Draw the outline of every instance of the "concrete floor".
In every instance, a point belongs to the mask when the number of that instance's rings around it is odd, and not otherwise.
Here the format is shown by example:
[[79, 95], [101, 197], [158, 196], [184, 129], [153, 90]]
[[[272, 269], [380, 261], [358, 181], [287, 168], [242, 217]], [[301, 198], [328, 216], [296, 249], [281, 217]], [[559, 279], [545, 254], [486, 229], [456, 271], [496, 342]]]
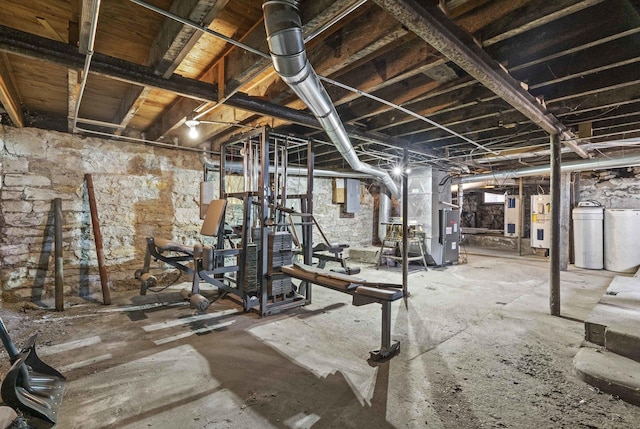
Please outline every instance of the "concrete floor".
[[[393, 303], [392, 339], [402, 341], [401, 353], [384, 366], [369, 366], [367, 352], [380, 346], [380, 305], [353, 307], [349, 295], [315, 286], [312, 305], [262, 319], [241, 310], [231, 299], [217, 300], [204, 315], [197, 315], [180, 301], [175, 290], [139, 297], [132, 291], [114, 293], [112, 307], [89, 303], [70, 306], [63, 314], [41, 309], [18, 313], [6, 305], [1, 315], [17, 343], [33, 332], [40, 332], [38, 351], [44, 361], [66, 374], [68, 382], [57, 428], [65, 428], [426, 428], [640, 428], [640, 409], [599, 391], [575, 378], [572, 361], [585, 335], [583, 322], [615, 274], [571, 268], [562, 274], [562, 317], [549, 317], [548, 263], [539, 259], [485, 257], [470, 251], [465, 264], [414, 272], [409, 277], [410, 299]], [[401, 283], [400, 270], [364, 267], [359, 277]]]

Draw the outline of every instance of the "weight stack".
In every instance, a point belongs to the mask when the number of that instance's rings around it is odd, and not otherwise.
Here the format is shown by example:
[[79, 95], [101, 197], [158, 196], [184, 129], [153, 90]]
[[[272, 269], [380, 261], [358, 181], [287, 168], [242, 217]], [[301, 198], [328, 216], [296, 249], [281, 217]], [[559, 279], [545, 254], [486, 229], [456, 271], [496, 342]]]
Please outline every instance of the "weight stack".
[[270, 275], [267, 284], [268, 292], [268, 296], [272, 296], [285, 295], [292, 291], [292, 284], [291, 277], [285, 274], [281, 273], [277, 273]]
[[275, 273], [280, 271], [280, 267], [291, 264], [293, 256], [292, 247], [292, 237], [290, 233], [285, 231], [280, 231], [278, 232], [271, 232], [268, 236], [268, 251], [267, 260], [268, 265], [267, 267], [268, 273]]
[[243, 289], [245, 293], [256, 293], [258, 290], [258, 247], [255, 243], [247, 244], [244, 274]]

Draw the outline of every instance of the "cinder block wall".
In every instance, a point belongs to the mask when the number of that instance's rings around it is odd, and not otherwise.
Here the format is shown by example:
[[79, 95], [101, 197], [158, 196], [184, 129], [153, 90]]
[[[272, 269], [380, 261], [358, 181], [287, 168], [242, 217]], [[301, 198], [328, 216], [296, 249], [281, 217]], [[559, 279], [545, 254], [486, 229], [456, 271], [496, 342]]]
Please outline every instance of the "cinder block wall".
[[[86, 173], [92, 174], [111, 289], [138, 288], [139, 284], [133, 277], [134, 271], [142, 266], [147, 236], [168, 237], [189, 244], [198, 240], [201, 223], [199, 216], [199, 184], [202, 179], [202, 167], [198, 153], [85, 137], [30, 128], [2, 127], [0, 131], [0, 278], [3, 300], [27, 299], [35, 301], [54, 295], [54, 234], [52, 201], [61, 197], [63, 214], [63, 249], [65, 294], [83, 296], [100, 291], [95, 245], [84, 177]], [[340, 206], [331, 203], [332, 180], [327, 178], [315, 178], [314, 205], [316, 217], [331, 241], [347, 241], [353, 244], [363, 244], [371, 241], [373, 198], [366, 192], [362, 193], [361, 212], [350, 218], [340, 217]]]

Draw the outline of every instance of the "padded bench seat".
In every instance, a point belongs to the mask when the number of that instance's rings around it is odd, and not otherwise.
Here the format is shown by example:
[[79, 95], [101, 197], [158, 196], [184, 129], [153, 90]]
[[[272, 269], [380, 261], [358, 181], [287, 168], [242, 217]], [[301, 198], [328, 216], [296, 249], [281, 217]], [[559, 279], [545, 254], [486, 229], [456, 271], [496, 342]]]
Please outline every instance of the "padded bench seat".
[[311, 282], [319, 285], [325, 287], [343, 292], [357, 295], [383, 301], [394, 301], [403, 297], [403, 293], [402, 286], [396, 284], [369, 282], [360, 278], [330, 271], [302, 264], [295, 264], [281, 267], [283, 272], [293, 277]]
[[157, 248], [163, 251], [174, 251], [186, 253], [190, 255], [193, 255], [194, 250], [193, 246], [187, 246], [171, 240], [159, 238], [154, 238], [153, 241]]
[[394, 301], [399, 299], [403, 297], [403, 290], [394, 288], [384, 288], [364, 286], [360, 286], [355, 289], [355, 294], [367, 297], [385, 301]]

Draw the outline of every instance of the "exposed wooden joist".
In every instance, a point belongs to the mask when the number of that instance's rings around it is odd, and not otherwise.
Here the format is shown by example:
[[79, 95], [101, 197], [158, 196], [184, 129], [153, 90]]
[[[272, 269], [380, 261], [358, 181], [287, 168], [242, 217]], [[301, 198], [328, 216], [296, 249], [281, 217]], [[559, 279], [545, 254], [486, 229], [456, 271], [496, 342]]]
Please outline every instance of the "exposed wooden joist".
[[73, 130], [73, 119], [75, 114], [76, 104], [78, 100], [78, 95], [79, 89], [78, 78], [79, 74], [77, 70], [73, 69], [68, 69], [67, 74], [67, 131], [72, 134]]
[[[198, 40], [202, 37], [203, 33], [174, 20], [166, 18], [152, 45], [150, 59], [151, 65], [155, 66], [155, 71], [167, 79], [171, 75]], [[169, 11], [179, 16], [185, 16], [189, 21], [197, 23], [203, 27], [208, 27], [230, 0], [189, 0], [185, 1], [174, 1]]]
[[24, 127], [24, 120], [20, 95], [15, 80], [9, 59], [6, 53], [0, 53], [0, 102], [8, 114], [10, 119], [16, 127]]
[[[94, 53], [91, 65], [91, 72], [124, 82], [168, 91], [181, 96], [203, 101], [216, 101], [217, 86], [210, 84], [174, 75], [168, 80], [154, 74], [153, 69], [97, 53]], [[40, 37], [0, 25], [0, 51], [9, 52], [14, 54], [31, 58], [36, 58], [58, 64], [68, 68], [77, 69], [83, 68], [85, 56], [79, 53], [76, 47], [63, 43]]]
[[[566, 128], [525, 90], [503, 69], [479, 47], [475, 43], [468, 34], [462, 31], [437, 8], [421, 5], [414, 0], [375, 0], [379, 5], [392, 14], [421, 38], [440, 51], [471, 75], [517, 109], [550, 134], [560, 134], [566, 132]], [[582, 157], [587, 158], [588, 154], [571, 141], [564, 142]]]
[[[555, 58], [546, 63], [540, 64], [533, 64], [529, 67], [517, 70], [515, 77], [533, 77], [529, 82], [532, 90], [538, 89], [539, 93], [543, 94], [544, 88], [549, 85], [574, 80], [586, 89], [598, 88], [598, 84], [591, 81], [603, 81], [602, 77], [598, 78], [596, 74], [601, 74], [607, 71], [614, 74], [610, 84], [632, 77], [636, 72], [622, 72], [633, 64], [637, 64], [640, 60], [637, 56], [637, 52], [630, 50], [615, 49], [611, 42], [592, 46], [584, 45], [585, 50], [572, 52], [570, 61], [563, 57]], [[377, 124], [388, 124], [387, 126], [370, 124], [372, 128], [378, 130], [402, 125], [402, 132], [397, 135], [406, 136], [417, 132], [434, 131], [435, 127], [425, 127], [413, 118], [408, 116], [403, 119], [396, 118], [392, 123], [390, 117], [399, 115], [391, 113], [376, 120]], [[467, 118], [462, 122], [469, 122], [475, 120], [475, 114], [470, 112], [465, 108], [469, 105], [463, 101], [453, 108], [435, 112], [434, 115], [438, 116], [448, 111], [454, 110], [458, 113], [439, 119], [431, 117], [447, 126], [454, 124], [461, 117]], [[434, 98], [431, 93], [408, 102], [404, 105], [414, 109], [427, 109], [430, 104], [420, 103], [420, 101]], [[451, 95], [451, 98], [471, 101], [481, 98], [488, 101], [498, 100], [496, 96], [488, 98], [477, 95], [469, 96], [459, 92]], [[575, 91], [573, 86], [564, 85], [559, 85], [560, 90], [566, 94], [575, 92], [574, 96], [578, 96], [583, 91]], [[548, 104], [561, 101], [555, 98], [546, 97]], [[600, 88], [603, 92], [608, 90], [608, 84], [601, 84]], [[431, 105], [442, 105], [441, 100], [432, 100]], [[372, 107], [368, 106], [363, 111], [370, 112]], [[362, 115], [354, 120], [360, 120], [366, 116]]]
[[91, 30], [91, 23], [93, 18], [92, 13], [94, 9], [94, 4], [99, 0], [82, 0], [82, 5], [80, 13], [79, 38], [79, 43], [78, 48], [80, 53], [84, 55], [88, 53], [90, 41], [89, 39]]
[[[539, 5], [535, 8], [530, 4], [527, 9], [532, 9], [526, 17], [535, 16], [539, 16], [539, 18], [534, 20], [537, 26], [547, 24], [584, 8], [600, 2], [602, 0], [590, 0], [578, 2], [574, 0], [566, 0], [562, 2], [544, 2], [544, 5]], [[530, 29], [518, 21], [514, 21], [514, 13], [517, 17], [518, 8], [516, 10], [502, 19], [492, 24], [484, 26], [481, 30], [479, 34], [495, 35], [492, 37], [498, 37], [502, 40], [512, 37]], [[354, 122], [364, 120], [367, 116], [371, 116], [374, 111], [372, 106], [376, 104], [375, 102], [361, 99], [356, 103], [365, 103], [360, 110], [362, 113], [352, 116]], [[379, 90], [397, 82], [389, 79], [386, 79], [381, 86], [365, 89], [361, 84], [358, 87], [368, 92]], [[336, 101], [336, 105], [342, 104], [346, 101], [351, 101], [357, 97], [355, 94], [349, 94], [343, 99]], [[423, 97], [419, 97], [414, 100], [403, 100], [400, 102], [407, 106], [421, 100]], [[389, 106], [379, 106], [374, 110], [379, 113], [392, 110]], [[359, 74], [352, 77], [353, 80], [360, 79], [366, 83], [366, 79]], [[410, 67], [408, 76], [414, 73], [415, 67]], [[411, 58], [417, 58], [413, 54], [414, 50], [410, 50]], [[377, 94], [383, 98], [391, 100], [390, 97]], [[400, 93], [405, 92], [395, 89], [395, 93]], [[349, 110], [353, 110], [355, 106], [350, 106]], [[572, 65], [578, 62], [571, 62]], [[401, 77], [406, 78], [407, 74]], [[335, 98], [337, 94], [332, 94]], [[466, 27], [463, 23], [462, 28]]]
[[484, 47], [489, 46], [542, 26], [600, 3], [605, 0], [555, 0], [551, 2], [547, 0], [538, 0], [512, 12], [500, 20], [482, 29], [479, 33], [475, 35], [481, 42]]
[[[169, 91], [175, 94], [206, 102], [215, 102], [217, 95], [217, 85], [180, 77], [175, 75], [167, 80], [155, 75], [150, 68], [119, 60], [96, 53], [93, 58], [91, 72], [125, 82]], [[69, 45], [0, 26], [0, 51], [10, 52], [23, 56], [41, 59], [71, 68], [82, 68], [85, 56], [75, 52], [75, 48]], [[242, 93], [238, 93], [228, 99], [226, 104], [243, 110], [280, 118], [307, 126], [320, 128], [316, 118], [311, 114], [271, 103], [256, 97], [252, 97]], [[408, 143], [382, 134], [364, 131], [355, 127], [347, 127], [347, 131], [356, 138], [401, 146]]]
[[[162, 115], [153, 122], [145, 131], [148, 139], [153, 140], [157, 140], [162, 138], [170, 132], [183, 124], [185, 120], [195, 112], [199, 114], [213, 106], [217, 106], [217, 103], [199, 103], [193, 100], [182, 99], [178, 99], [167, 108]], [[215, 60], [198, 76], [198, 80], [210, 82], [215, 82], [219, 91], [218, 100], [226, 98], [228, 94], [224, 78], [226, 75], [225, 67], [227, 55], [237, 47], [232, 45], [216, 60]], [[247, 34], [251, 34], [257, 26], [262, 26], [262, 19], [254, 24], [248, 32], [238, 40], [243, 43], [246, 42], [246, 38]], [[202, 139], [209, 138], [207, 134], [201, 132]]]
[[38, 22], [47, 32], [53, 39], [63, 42], [67, 42], [66, 41], [51, 25], [47, 20], [46, 18], [40, 17], [36, 17], [36, 18]]
[[[249, 90], [251, 87], [245, 87], [272, 67], [271, 60], [233, 46], [224, 56], [224, 70], [225, 82], [217, 85], [224, 86], [226, 94], [232, 94], [241, 89]], [[301, 15], [305, 23], [303, 28], [304, 34], [309, 34], [320, 29], [328, 22], [343, 11], [354, 5], [359, 0], [319, 0], [312, 2], [304, 2], [301, 6]], [[147, 135], [154, 139], [159, 138], [181, 124], [185, 117], [189, 116], [199, 106], [192, 102], [183, 102], [179, 100], [167, 110], [167, 116], [172, 119], [161, 118], [147, 130]], [[261, 20], [246, 34], [241, 39], [243, 43], [263, 52], [268, 52], [264, 26]], [[210, 73], [217, 72], [216, 65], [218, 60], [209, 68]], [[209, 138], [208, 134], [202, 133], [202, 138]]]
[[[151, 47], [149, 61], [155, 72], [165, 78], [169, 78], [189, 52], [201, 37], [203, 33], [174, 20], [166, 18]], [[228, 2], [228, 0], [190, 0], [186, 1], [175, 1], [169, 11], [179, 16], [186, 16], [188, 20], [197, 23], [207, 28]], [[149, 87], [131, 86], [128, 91], [126, 96], [122, 101], [112, 122], [119, 124], [126, 127], [151, 92]]]
[[[408, 30], [395, 21], [389, 19], [387, 15], [379, 13], [379, 8], [370, 8], [356, 18], [350, 26], [341, 28], [319, 44], [312, 42], [307, 51], [308, 58], [316, 71], [324, 76], [331, 76], [378, 51], [396, 42], [408, 34]], [[281, 79], [277, 79], [271, 86], [266, 94], [272, 100], [279, 102], [291, 97], [293, 92]], [[290, 107], [303, 107], [299, 105]]]

